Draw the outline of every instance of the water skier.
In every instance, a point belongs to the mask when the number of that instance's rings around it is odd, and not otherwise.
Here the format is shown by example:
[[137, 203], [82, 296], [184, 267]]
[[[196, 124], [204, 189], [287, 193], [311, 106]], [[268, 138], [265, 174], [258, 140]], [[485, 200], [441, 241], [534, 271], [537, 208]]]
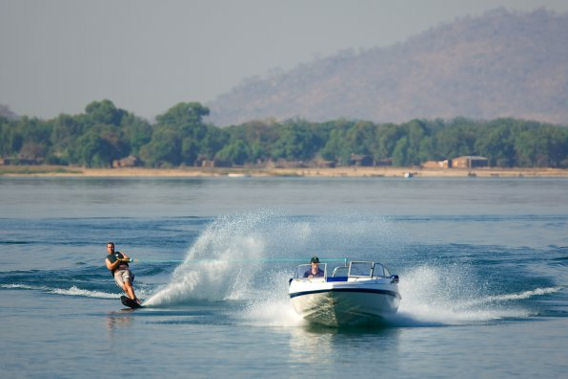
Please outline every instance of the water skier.
[[139, 304], [141, 304], [137, 298], [132, 284], [134, 280], [135, 276], [130, 270], [129, 267], [130, 258], [125, 254], [114, 250], [116, 245], [112, 242], [108, 242], [106, 246], [108, 255], [105, 260], [106, 266], [109, 271], [111, 271], [117, 286], [123, 290], [129, 298]]

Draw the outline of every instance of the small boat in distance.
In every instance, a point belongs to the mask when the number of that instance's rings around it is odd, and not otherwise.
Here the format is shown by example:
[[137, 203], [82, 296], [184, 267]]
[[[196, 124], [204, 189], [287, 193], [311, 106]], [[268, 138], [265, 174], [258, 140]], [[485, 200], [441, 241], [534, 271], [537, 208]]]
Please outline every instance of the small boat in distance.
[[[311, 264], [300, 264], [296, 269], [294, 277], [289, 280], [289, 296], [295, 311], [306, 320], [311, 323], [335, 327], [380, 323], [386, 316], [397, 312], [401, 297], [398, 290], [399, 275], [391, 275], [387, 268], [380, 263], [371, 261], [349, 261], [345, 259], [344, 263], [337, 265], [330, 263], [320, 263], [318, 258], [314, 257]], [[314, 259], [316, 264], [314, 270]]]

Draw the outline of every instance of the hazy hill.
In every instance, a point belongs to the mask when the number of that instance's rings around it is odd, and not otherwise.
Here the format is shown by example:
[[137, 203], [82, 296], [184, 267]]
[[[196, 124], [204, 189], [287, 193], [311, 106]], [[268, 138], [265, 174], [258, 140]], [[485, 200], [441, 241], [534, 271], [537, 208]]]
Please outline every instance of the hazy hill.
[[568, 14], [559, 15], [542, 9], [529, 13], [514, 13], [498, 8], [479, 17], [467, 17], [433, 28], [394, 46], [371, 49], [356, 53], [349, 51], [301, 65], [290, 71], [247, 80], [208, 105], [212, 110], [211, 121], [217, 125], [238, 124], [252, 119], [301, 117], [314, 121], [342, 118], [400, 122], [415, 118], [448, 118], [462, 116], [479, 119], [492, 119], [498, 117], [512, 117], [538, 120], [564, 124], [568, 123]]
[[16, 119], [17, 117], [17, 115], [13, 112], [10, 109], [7, 105], [1, 104], [0, 105], [0, 117], [4, 117], [10, 119]]

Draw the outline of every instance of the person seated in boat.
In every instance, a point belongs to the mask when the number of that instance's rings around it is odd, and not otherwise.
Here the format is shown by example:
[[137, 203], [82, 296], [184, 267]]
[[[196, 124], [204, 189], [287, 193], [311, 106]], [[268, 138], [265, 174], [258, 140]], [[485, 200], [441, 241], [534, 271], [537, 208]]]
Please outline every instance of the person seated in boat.
[[118, 287], [124, 291], [130, 299], [140, 304], [139, 300], [136, 296], [133, 288], [134, 274], [130, 271], [128, 262], [131, 262], [130, 258], [124, 253], [115, 251], [115, 244], [112, 242], [107, 242], [107, 252], [108, 254], [105, 260], [106, 267], [111, 272]]
[[310, 261], [311, 267], [304, 274], [304, 278], [324, 277], [324, 271], [319, 268], [319, 264], [320, 262], [318, 256], [313, 256]]

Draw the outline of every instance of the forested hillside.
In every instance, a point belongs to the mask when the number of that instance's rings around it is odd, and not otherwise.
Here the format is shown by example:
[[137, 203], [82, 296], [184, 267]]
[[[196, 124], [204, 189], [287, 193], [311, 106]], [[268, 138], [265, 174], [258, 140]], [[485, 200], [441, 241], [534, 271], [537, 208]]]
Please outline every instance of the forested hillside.
[[140, 164], [150, 167], [168, 167], [201, 165], [205, 162], [226, 165], [260, 165], [281, 161], [304, 165], [325, 161], [338, 165], [354, 164], [352, 154], [366, 156], [375, 163], [387, 161], [398, 166], [417, 165], [429, 160], [451, 159], [463, 155], [485, 155], [492, 166], [509, 167], [568, 167], [568, 127], [508, 118], [489, 121], [477, 121], [463, 118], [427, 120], [417, 119], [398, 124], [339, 119], [325, 122], [311, 122], [301, 119], [292, 119], [284, 122], [260, 121], [250, 122], [226, 128], [220, 128], [204, 122], [204, 117], [209, 114], [209, 109], [198, 103], [179, 103], [157, 117], [156, 122], [151, 123], [125, 110], [118, 108], [109, 100], [91, 102], [82, 114], [74, 115], [63, 114], [51, 120], [23, 117], [12, 119], [0, 116], [0, 157], [5, 164], [30, 164], [44, 163], [93, 167], [110, 167], [114, 161], [130, 156], [136, 157]]
[[564, 124], [568, 123], [568, 15], [559, 15], [543, 10], [526, 13], [514, 13], [498, 8], [479, 17], [467, 17], [433, 28], [397, 45], [358, 52], [346, 51], [333, 56], [300, 65], [291, 71], [248, 79], [228, 93], [220, 96], [207, 106], [212, 110], [211, 121], [220, 126], [233, 125], [257, 119], [273, 118], [280, 120], [299, 117], [312, 121], [322, 121], [341, 118], [367, 120], [375, 122], [402, 122], [415, 118], [452, 118], [461, 116], [474, 119], [490, 119], [508, 117]]

